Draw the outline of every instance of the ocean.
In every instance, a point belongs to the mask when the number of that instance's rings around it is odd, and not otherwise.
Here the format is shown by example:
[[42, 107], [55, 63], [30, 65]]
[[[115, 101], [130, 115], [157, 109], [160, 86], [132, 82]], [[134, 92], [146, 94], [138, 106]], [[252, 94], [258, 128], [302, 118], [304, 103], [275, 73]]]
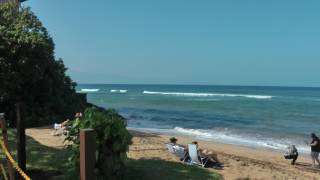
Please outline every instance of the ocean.
[[320, 88], [290, 87], [265, 87], [243, 86], [213, 86], [191, 85], [120, 85], [98, 84], [78, 84], [77, 91], [81, 93], [87, 93], [87, 98], [89, 102], [102, 107], [115, 109], [128, 120], [128, 128], [135, 129], [144, 131], [164, 133], [174, 135], [183, 135], [192, 136], [193, 138], [230, 144], [242, 145], [251, 147], [278, 150], [284, 150], [289, 144], [295, 144], [300, 152], [305, 153], [309, 152], [309, 148], [305, 143], [309, 138], [311, 131], [320, 134]]

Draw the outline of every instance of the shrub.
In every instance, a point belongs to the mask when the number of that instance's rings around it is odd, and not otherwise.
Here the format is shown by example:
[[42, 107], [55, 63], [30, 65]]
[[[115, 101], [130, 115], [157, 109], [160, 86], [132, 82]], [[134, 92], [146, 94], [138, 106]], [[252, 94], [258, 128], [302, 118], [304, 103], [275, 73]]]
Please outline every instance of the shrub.
[[85, 109], [84, 116], [79, 119], [73, 120], [70, 125], [71, 127], [68, 135], [66, 140], [73, 142], [69, 146], [70, 150], [69, 165], [71, 170], [70, 174], [75, 175], [79, 174], [79, 166], [80, 168], [79, 159], [80, 155], [79, 148], [80, 144], [79, 135], [80, 129], [91, 128], [95, 130], [96, 136], [96, 165], [97, 175], [98, 179], [121, 179], [123, 176], [124, 164], [127, 157], [126, 154], [131, 143], [132, 136], [131, 135], [126, 128], [127, 124], [125, 119], [114, 110], [109, 110], [99, 109], [95, 107]]

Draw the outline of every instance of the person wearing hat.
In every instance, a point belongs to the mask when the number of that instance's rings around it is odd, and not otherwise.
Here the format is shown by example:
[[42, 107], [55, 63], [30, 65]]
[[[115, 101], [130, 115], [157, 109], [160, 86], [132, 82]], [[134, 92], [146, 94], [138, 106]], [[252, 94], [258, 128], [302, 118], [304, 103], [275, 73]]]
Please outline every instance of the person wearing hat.
[[170, 144], [172, 145], [176, 145], [177, 139], [175, 137], [171, 137], [169, 140], [170, 140]]
[[186, 148], [186, 146], [179, 144], [177, 144], [178, 139], [174, 137], [172, 137], [169, 139], [170, 141], [169, 145], [170, 144], [173, 146], [177, 146], [181, 147]]

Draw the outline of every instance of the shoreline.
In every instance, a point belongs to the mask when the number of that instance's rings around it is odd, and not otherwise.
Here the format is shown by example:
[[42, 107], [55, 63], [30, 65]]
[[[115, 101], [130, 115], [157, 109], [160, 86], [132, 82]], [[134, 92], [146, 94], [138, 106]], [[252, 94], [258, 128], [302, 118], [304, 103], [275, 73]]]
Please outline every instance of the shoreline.
[[[210, 150], [217, 157], [223, 166], [223, 169], [206, 168], [207, 172], [217, 173], [227, 180], [272, 179], [308, 179], [313, 180], [320, 179], [320, 169], [311, 168], [311, 159], [300, 155], [296, 165], [292, 166], [289, 161], [284, 159], [282, 153], [233, 145], [197, 140], [200, 148]], [[133, 137], [133, 143], [129, 146], [129, 150], [127, 153], [129, 160], [135, 160], [139, 161], [150, 160], [156, 160], [166, 162], [182, 163], [178, 157], [168, 152], [165, 145], [172, 136], [158, 133], [151, 133], [129, 130]], [[51, 133], [53, 131], [51, 127], [42, 127], [36, 128], [26, 129], [26, 135], [33, 138], [34, 140], [43, 145], [57, 149], [64, 149], [65, 145], [63, 136], [52, 136]], [[174, 136], [178, 138], [178, 143], [181, 144], [186, 145], [194, 140], [192, 137], [180, 136]]]
[[[198, 141], [204, 141], [210, 143], [222, 144], [252, 149], [264, 151], [270, 151], [283, 154], [286, 150], [286, 146], [284, 149], [282, 148], [269, 147], [261, 145], [262, 146], [255, 145], [248, 143], [244, 143], [233, 141], [225, 141], [226, 138], [220, 138], [219, 139], [201, 137], [201, 136], [189, 134], [187, 133], [182, 133], [174, 131], [174, 129], [162, 129], [144, 128], [140, 128], [128, 127], [127, 129], [130, 131], [135, 131], [147, 133], [163, 135], [172, 136], [191, 138]], [[302, 148], [298, 145], [295, 146], [298, 148], [299, 155], [305, 157], [309, 157], [310, 152], [309, 147], [305, 148], [307, 147]], [[221, 142], [224, 141], [226, 142]]]
[[[302, 177], [306, 179], [319, 179], [320, 175], [320, 169], [315, 169], [311, 168], [311, 159], [304, 155], [300, 155], [295, 166], [291, 166], [289, 160], [285, 160], [281, 152], [260, 149], [256, 149], [237, 145], [225, 144], [217, 142], [201, 140], [189, 136], [179, 135], [174, 135], [178, 140], [178, 144], [186, 145], [194, 140], [198, 141], [199, 147], [201, 149], [206, 149], [213, 152], [224, 166], [223, 170], [219, 170], [208, 168], [209, 170], [221, 174], [226, 179], [252, 178], [255, 179], [301, 179]], [[167, 161], [180, 161], [166, 150], [165, 145], [173, 135], [159, 133], [145, 132], [134, 130], [128, 130], [134, 135], [133, 143], [130, 147], [128, 154], [128, 157], [132, 159], [161, 159]]]
[[[243, 145], [227, 143], [224, 143], [213, 140], [206, 139], [202, 139], [197, 137], [193, 137], [190, 135], [177, 134], [171, 133], [173, 134], [167, 133], [169, 134], [159, 132], [145, 131], [137, 129], [128, 128], [129, 131], [132, 132], [140, 134], [142, 133], [156, 135], [165, 138], [169, 141], [170, 138], [173, 137], [177, 138], [179, 140], [178, 144], [182, 143], [185, 145], [189, 144], [193, 141], [197, 141], [199, 144], [203, 144], [203, 147], [209, 149], [214, 145], [217, 151], [220, 151], [226, 149], [230, 150], [232, 154], [236, 154], [243, 155], [240, 153], [244, 151], [251, 152], [255, 152], [252, 154], [260, 153], [264, 155], [268, 154], [272, 156], [282, 157], [283, 158], [284, 151], [282, 150], [275, 149], [269, 148], [256, 147]], [[300, 153], [299, 151], [299, 159], [307, 163], [311, 163], [310, 155], [306, 153]], [[235, 151], [231, 150], [235, 148]]]

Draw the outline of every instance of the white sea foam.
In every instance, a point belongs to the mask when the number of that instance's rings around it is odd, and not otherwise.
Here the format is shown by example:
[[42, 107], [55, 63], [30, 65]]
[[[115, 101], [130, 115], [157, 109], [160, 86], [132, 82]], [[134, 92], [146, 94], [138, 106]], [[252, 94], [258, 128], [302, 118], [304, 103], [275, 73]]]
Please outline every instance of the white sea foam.
[[144, 94], [159, 95], [165, 95], [182, 96], [200, 97], [221, 96], [219, 97], [242, 97], [246, 98], [263, 99], [269, 99], [273, 98], [273, 96], [265, 95], [253, 95], [247, 94], [249, 95], [243, 94], [231, 94], [225, 93], [227, 94], [221, 93], [193, 93], [175, 92], [161, 92], [147, 91], [143, 91]]
[[81, 92], [97, 92], [101, 89], [81, 89]]
[[129, 91], [127, 90], [113, 90], [115, 89], [109, 91], [112, 93], [127, 93]]
[[286, 139], [276, 139], [268, 138], [260, 139], [249, 135], [245, 136], [230, 133], [227, 130], [223, 131], [199, 129], [192, 129], [177, 127], [174, 128], [175, 133], [177, 133], [194, 137], [200, 139], [210, 140], [214, 140], [219, 142], [232, 144], [243, 145], [247, 146], [254, 147], [268, 148], [276, 150], [285, 150], [289, 144], [296, 144], [296, 145], [300, 152], [305, 153], [309, 151], [308, 147], [302, 144], [298, 144], [292, 140]]
[[176, 130], [178, 132], [190, 135], [203, 136], [208, 137], [212, 137], [212, 133], [211, 135], [210, 133], [195, 129], [187, 129], [179, 127], [175, 127], [174, 130]]

